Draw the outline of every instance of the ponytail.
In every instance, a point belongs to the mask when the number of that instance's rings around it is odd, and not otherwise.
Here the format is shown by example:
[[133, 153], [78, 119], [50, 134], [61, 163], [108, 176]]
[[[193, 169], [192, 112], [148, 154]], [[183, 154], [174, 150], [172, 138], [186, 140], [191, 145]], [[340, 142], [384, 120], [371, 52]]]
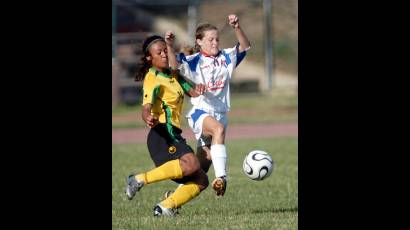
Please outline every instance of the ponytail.
[[138, 64], [137, 65], [138, 72], [137, 72], [135, 77], [135, 81], [143, 81], [145, 77], [145, 76], [149, 70], [149, 69], [152, 65], [151, 61], [149, 61], [146, 59], [146, 55], [142, 56]]

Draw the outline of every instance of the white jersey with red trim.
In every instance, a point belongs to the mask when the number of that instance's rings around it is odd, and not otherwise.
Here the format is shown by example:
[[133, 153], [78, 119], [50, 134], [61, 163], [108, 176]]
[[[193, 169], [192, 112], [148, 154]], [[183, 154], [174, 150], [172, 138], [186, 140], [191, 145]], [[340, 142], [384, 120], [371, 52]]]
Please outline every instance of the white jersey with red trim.
[[186, 56], [182, 53], [178, 55], [178, 60], [181, 64], [179, 68], [181, 74], [189, 81], [191, 81], [195, 84], [204, 84], [206, 87], [206, 92], [198, 97], [191, 97], [191, 103], [195, 108], [205, 110], [203, 111], [218, 112], [227, 112], [230, 108], [230, 95], [229, 82], [232, 76], [234, 70], [246, 55], [246, 50], [240, 53], [239, 52], [239, 42], [235, 47], [221, 50], [217, 56], [209, 56], [201, 52], [188, 56]]

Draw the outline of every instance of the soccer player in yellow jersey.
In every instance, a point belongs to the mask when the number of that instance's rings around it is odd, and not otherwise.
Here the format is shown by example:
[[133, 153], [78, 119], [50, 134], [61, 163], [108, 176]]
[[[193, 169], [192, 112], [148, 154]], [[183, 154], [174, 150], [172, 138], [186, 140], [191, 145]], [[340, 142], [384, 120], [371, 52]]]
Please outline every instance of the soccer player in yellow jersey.
[[201, 168], [198, 160], [192, 149], [181, 135], [182, 131], [180, 126], [181, 112], [185, 94], [196, 97], [203, 93], [204, 85], [198, 85], [194, 88], [181, 77], [179, 75], [177, 70], [171, 70], [169, 67], [169, 57], [166, 51], [171, 48], [161, 36], [154, 35], [146, 39], [143, 44], [143, 56], [140, 63], [140, 70], [136, 76], [136, 80], [143, 81], [143, 105], [142, 118], [150, 129], [147, 142], [149, 153], [156, 167], [152, 170], [134, 175], [130, 175], [127, 179], [126, 194], [130, 201], [143, 186], [168, 179], [171, 179], [182, 185], [171, 195], [159, 203], [154, 208], [154, 216], [175, 216], [177, 209], [195, 197], [209, 185], [208, 178], [205, 172]]

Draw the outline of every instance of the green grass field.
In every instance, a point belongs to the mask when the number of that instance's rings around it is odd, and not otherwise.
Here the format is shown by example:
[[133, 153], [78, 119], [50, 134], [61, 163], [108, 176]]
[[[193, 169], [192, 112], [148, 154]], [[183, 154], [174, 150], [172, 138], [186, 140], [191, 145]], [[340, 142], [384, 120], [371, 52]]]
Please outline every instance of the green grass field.
[[[228, 156], [228, 186], [224, 198], [216, 198], [210, 186], [193, 200], [182, 207], [179, 215], [174, 218], [154, 218], [152, 210], [155, 204], [161, 201], [165, 191], [175, 189], [177, 184], [169, 180], [151, 184], [143, 188], [131, 202], [127, 200], [124, 193], [125, 183], [125, 177], [131, 173], [144, 171], [154, 168], [145, 144], [135, 144], [113, 145], [112, 150], [112, 229], [256, 229], [298, 229], [298, 159], [297, 154], [298, 144], [297, 137], [292, 138], [277, 138], [253, 140], [236, 140], [227, 142]], [[242, 171], [242, 163], [245, 155], [253, 149], [260, 149], [269, 152], [275, 162], [275, 167], [271, 176], [264, 181], [252, 181], [245, 176]], [[212, 167], [208, 174], [211, 182], [215, 176]], [[188, 144], [194, 147], [193, 143]]]
[[[231, 97], [231, 111], [228, 115], [230, 125], [235, 124], [272, 123], [297, 122], [298, 118], [298, 100], [297, 95], [274, 95], [270, 96], [257, 94], [233, 94]], [[141, 106], [130, 106], [120, 105], [112, 108], [112, 116], [117, 118], [126, 117], [130, 117], [132, 118], [123, 120], [119, 119], [113, 119], [112, 124], [112, 129], [127, 128], [132, 128], [145, 127], [145, 125], [141, 118]], [[189, 101], [185, 100], [184, 111], [187, 111], [190, 107]], [[188, 127], [186, 119], [182, 119], [181, 124], [184, 127]]]

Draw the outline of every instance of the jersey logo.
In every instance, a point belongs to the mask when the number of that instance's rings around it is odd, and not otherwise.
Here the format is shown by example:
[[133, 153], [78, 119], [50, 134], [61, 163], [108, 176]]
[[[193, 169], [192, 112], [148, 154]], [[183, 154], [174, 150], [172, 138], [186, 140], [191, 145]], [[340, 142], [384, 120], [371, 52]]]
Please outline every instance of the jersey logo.
[[168, 149], [168, 151], [170, 154], [174, 154], [176, 151], [176, 147], [174, 146], [170, 146]]
[[225, 80], [218, 80], [216, 81], [210, 81], [208, 82], [207, 87], [208, 91], [213, 91], [224, 88], [225, 84]]
[[179, 96], [178, 99], [177, 104], [179, 104], [182, 99], [182, 102], [184, 98], [184, 94], [180, 91], [178, 90], [177, 92]]

